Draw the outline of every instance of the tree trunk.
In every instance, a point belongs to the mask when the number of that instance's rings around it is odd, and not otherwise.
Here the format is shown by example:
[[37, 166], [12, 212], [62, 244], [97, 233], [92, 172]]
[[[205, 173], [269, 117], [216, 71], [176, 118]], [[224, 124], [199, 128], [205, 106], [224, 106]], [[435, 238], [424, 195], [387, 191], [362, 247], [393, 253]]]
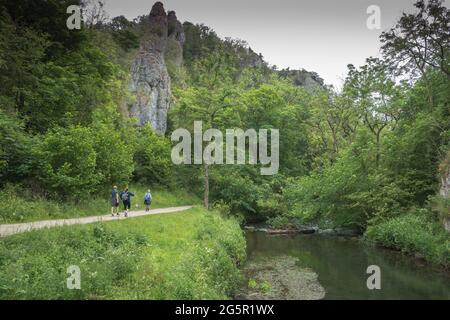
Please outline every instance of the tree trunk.
[[376, 168], [380, 167], [379, 166], [380, 158], [380, 138], [381, 130], [379, 130], [376, 134]]
[[206, 209], [209, 209], [209, 177], [208, 164], [204, 163], [204, 205]]

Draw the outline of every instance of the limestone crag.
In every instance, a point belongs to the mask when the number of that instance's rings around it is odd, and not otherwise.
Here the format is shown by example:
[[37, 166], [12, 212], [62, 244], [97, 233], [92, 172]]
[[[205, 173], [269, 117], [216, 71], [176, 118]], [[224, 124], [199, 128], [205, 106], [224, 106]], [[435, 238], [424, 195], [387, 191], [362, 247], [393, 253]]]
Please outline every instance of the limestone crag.
[[[440, 194], [443, 198], [449, 199], [450, 197], [450, 151], [448, 151], [446, 159], [441, 163], [440, 168], [440, 175], [441, 179]], [[450, 232], [450, 216], [446, 216], [442, 217], [442, 221], [445, 229], [449, 232]]]
[[171, 11], [167, 15], [161, 2], [156, 2], [153, 6], [147, 21], [144, 26], [145, 31], [140, 43], [140, 48], [131, 66], [131, 82], [129, 86], [131, 93], [135, 94], [136, 100], [130, 108], [130, 116], [138, 119], [141, 126], [149, 122], [158, 134], [164, 134], [167, 126], [167, 114], [170, 103], [171, 92], [170, 89], [170, 79], [166, 64], [166, 50], [170, 47], [173, 54], [170, 59], [174, 60], [173, 63], [179, 67], [182, 63], [182, 47], [184, 43], [184, 34], [182, 24], [177, 20], [175, 12]]
[[287, 78], [292, 80], [295, 85], [303, 87], [309, 91], [313, 91], [317, 88], [324, 88], [324, 81], [318, 74], [314, 72], [310, 72], [303, 69], [299, 70], [292, 70], [288, 69], [284, 69], [279, 72], [282, 77]]

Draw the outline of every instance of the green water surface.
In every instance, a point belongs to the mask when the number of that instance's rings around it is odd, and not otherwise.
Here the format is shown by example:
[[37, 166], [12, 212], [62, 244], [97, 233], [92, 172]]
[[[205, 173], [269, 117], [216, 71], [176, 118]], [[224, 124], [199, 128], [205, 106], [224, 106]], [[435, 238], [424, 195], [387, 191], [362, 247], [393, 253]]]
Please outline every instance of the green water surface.
[[[299, 267], [309, 267], [317, 273], [319, 281], [326, 291], [325, 299], [450, 299], [450, 273], [417, 259], [389, 250], [367, 246], [356, 238], [347, 238], [332, 236], [310, 235], [280, 236], [272, 236], [262, 232], [246, 232], [248, 261], [264, 258], [274, 258], [287, 255], [298, 258]], [[368, 276], [366, 270], [369, 265], [376, 265], [380, 267], [381, 273], [381, 290], [368, 290], [366, 283]]]

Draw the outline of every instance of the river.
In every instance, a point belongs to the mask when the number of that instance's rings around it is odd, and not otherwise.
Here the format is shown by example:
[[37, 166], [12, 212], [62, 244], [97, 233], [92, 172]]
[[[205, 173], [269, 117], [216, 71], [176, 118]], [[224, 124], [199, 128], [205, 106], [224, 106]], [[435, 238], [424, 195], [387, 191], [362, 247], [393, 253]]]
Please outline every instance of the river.
[[[417, 259], [390, 250], [368, 246], [358, 239], [333, 236], [313, 235], [276, 236], [260, 232], [246, 232], [247, 243], [248, 265], [258, 261], [276, 261], [282, 257], [293, 259], [296, 268], [300, 270], [312, 270], [317, 276], [316, 278], [324, 290], [323, 299], [450, 299], [450, 273]], [[381, 275], [381, 290], [368, 290], [366, 283], [367, 279], [370, 275], [366, 274], [366, 270], [369, 265], [376, 265], [380, 267]], [[246, 276], [247, 283], [253, 275], [247, 271]], [[286, 282], [295, 283], [295, 279]], [[284, 273], [283, 269], [278, 271], [278, 273]], [[287, 298], [281, 296], [277, 296], [274, 298]]]

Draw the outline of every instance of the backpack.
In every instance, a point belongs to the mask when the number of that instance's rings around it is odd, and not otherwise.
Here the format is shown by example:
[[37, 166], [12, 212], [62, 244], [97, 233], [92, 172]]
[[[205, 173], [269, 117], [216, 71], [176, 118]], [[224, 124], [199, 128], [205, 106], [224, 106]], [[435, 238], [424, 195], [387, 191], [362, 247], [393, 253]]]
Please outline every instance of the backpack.
[[128, 192], [123, 192], [121, 196], [121, 197], [123, 201], [127, 201], [128, 199]]
[[144, 197], [144, 201], [147, 202], [151, 202], [152, 200], [151, 194], [150, 193], [146, 193]]

